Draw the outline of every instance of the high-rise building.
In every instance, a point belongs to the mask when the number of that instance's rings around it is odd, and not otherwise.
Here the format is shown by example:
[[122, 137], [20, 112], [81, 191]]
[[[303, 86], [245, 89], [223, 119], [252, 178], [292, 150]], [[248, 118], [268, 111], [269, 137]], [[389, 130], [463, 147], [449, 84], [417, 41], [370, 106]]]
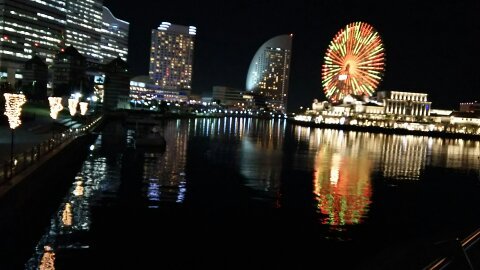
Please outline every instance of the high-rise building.
[[293, 35], [281, 35], [273, 38], [264, 43], [257, 51], [251, 62], [247, 75], [246, 88], [247, 91], [256, 92], [266, 97], [266, 106], [275, 111], [286, 112], [288, 96], [290, 66], [292, 39]]
[[58, 51], [61, 40], [61, 35], [66, 23], [66, 4], [65, 0], [48, 0], [36, 1], [14, 0], [4, 0], [0, 2], [0, 77], [3, 82], [8, 81], [12, 86], [15, 82], [15, 79], [19, 79], [21, 76], [20, 72], [23, 68], [25, 61], [29, 59], [35, 54], [48, 64], [52, 64], [54, 56]]
[[168, 22], [162, 22], [158, 28], [152, 30], [150, 64], [150, 68], [149, 75], [152, 80], [163, 89], [168, 90], [191, 90], [193, 62], [194, 40], [196, 33], [196, 27], [192, 26], [187, 26], [175, 25]]
[[66, 0], [67, 18], [65, 41], [65, 45], [75, 47], [82, 55], [86, 57], [88, 62], [97, 63], [102, 63], [101, 46], [102, 23], [103, 9], [103, 0]]
[[107, 7], [103, 6], [103, 19], [101, 39], [101, 49], [102, 63], [107, 63], [119, 56], [122, 60], [127, 61], [128, 55], [128, 45], [129, 27], [129, 23], [125, 21], [119, 19], [115, 17]]

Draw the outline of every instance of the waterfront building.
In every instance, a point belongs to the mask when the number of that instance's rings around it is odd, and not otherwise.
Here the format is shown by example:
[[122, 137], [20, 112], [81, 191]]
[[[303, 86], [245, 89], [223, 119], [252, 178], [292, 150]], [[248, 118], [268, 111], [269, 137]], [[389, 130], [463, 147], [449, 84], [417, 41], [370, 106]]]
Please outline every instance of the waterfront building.
[[461, 103], [460, 104], [460, 112], [479, 112], [480, 110], [480, 102], [479, 104], [476, 100], [475, 102]]
[[0, 21], [2, 22], [0, 26], [0, 78], [3, 83], [8, 82], [10, 85], [14, 85], [16, 80], [21, 79], [21, 72], [24, 66], [25, 61], [31, 58], [35, 54], [49, 65], [53, 62], [54, 56], [58, 51], [61, 40], [62, 33], [66, 23], [66, 2], [62, 0], [27, 1], [23, 0], [5, 0], [0, 2]]
[[293, 35], [281, 35], [273, 38], [264, 43], [256, 52], [251, 62], [247, 75], [246, 90], [252, 92], [256, 92], [266, 97], [266, 106], [275, 111], [286, 112], [288, 97], [291, 50]]
[[23, 75], [22, 81], [22, 85], [21, 89], [27, 97], [27, 99], [41, 100], [45, 100], [47, 96], [48, 69], [47, 64], [38, 56], [36, 55], [24, 63]]
[[244, 91], [242, 91], [242, 90], [230, 87], [224, 86], [213, 86], [212, 96], [212, 100], [215, 101], [219, 101], [221, 105], [227, 106], [244, 107], [246, 102], [244, 98], [243, 99]]
[[385, 107], [385, 113], [388, 114], [400, 115], [411, 116], [430, 116], [431, 103], [427, 99], [428, 94], [424, 93], [403, 92], [397, 91], [381, 91], [377, 93], [377, 102], [383, 102]]
[[120, 109], [130, 109], [129, 96], [129, 91], [130, 75], [127, 63], [119, 57], [117, 57], [105, 66], [105, 74], [104, 93], [103, 110], [110, 111]]
[[142, 104], [149, 105], [151, 101], [184, 102], [188, 101], [189, 91], [183, 91], [167, 90], [163, 89], [158, 85], [148, 76], [136, 76], [130, 80], [130, 100], [135, 104]]
[[53, 77], [52, 79], [54, 96], [68, 96], [75, 92], [82, 92], [87, 85], [87, 80], [85, 72], [87, 67], [86, 58], [77, 51], [75, 47], [70, 46], [56, 54], [52, 68]]
[[86, 58], [88, 62], [97, 63], [102, 63], [101, 45], [103, 7], [103, 0], [66, 0], [67, 20], [65, 28], [65, 34], [64, 38], [65, 46], [73, 46]]
[[103, 6], [103, 16], [101, 37], [101, 41], [100, 45], [101, 49], [102, 63], [107, 63], [119, 56], [122, 60], [127, 61], [128, 57], [128, 45], [129, 27], [129, 23], [125, 21], [119, 19], [115, 17], [107, 7]]
[[196, 27], [192, 26], [185, 26], [172, 24], [168, 22], [162, 22], [158, 28], [152, 30], [151, 40], [149, 76], [162, 90], [186, 91], [190, 91], [191, 87], [193, 66], [193, 56], [196, 31]]

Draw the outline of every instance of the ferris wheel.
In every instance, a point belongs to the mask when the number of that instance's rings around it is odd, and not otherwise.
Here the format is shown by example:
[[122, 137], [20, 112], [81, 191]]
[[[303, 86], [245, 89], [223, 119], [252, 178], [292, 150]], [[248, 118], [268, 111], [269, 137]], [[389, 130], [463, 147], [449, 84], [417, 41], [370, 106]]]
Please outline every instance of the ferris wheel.
[[349, 24], [338, 32], [332, 41], [331, 41], [324, 58], [324, 64], [322, 70], [322, 84], [325, 95], [333, 102], [341, 101], [346, 95], [364, 95], [371, 96], [377, 88], [383, 76], [385, 68], [385, 54], [382, 41], [377, 31], [369, 24], [362, 22], [355, 22]]

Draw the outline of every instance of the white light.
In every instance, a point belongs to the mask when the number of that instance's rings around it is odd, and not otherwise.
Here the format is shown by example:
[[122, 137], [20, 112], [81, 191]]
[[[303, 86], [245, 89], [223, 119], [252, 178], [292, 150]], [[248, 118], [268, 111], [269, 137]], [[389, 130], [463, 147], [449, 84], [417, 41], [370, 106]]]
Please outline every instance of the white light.
[[93, 151], [95, 147], [96, 146], [92, 145], [89, 147], [90, 151]]
[[15, 94], [5, 93], [4, 96], [6, 100], [5, 106], [5, 110], [4, 115], [8, 116], [9, 125], [11, 129], [15, 129], [17, 127], [21, 125], [20, 114], [21, 116], [21, 107], [26, 101], [26, 97], [22, 94]]
[[61, 105], [62, 98], [60, 97], [49, 97], [48, 100], [49, 100], [50, 110], [50, 116], [54, 119], [56, 119], [58, 115], [58, 114], [63, 108], [62, 103]]
[[88, 103], [86, 102], [81, 102], [79, 103], [80, 107], [80, 111], [81, 115], [85, 115], [88, 109]]
[[339, 80], [342, 81], [347, 79], [348, 75], [344, 74], [340, 74], [342, 75], [339, 75]]
[[76, 114], [77, 108], [79, 102], [80, 101], [76, 98], [72, 99], [68, 99], [68, 105], [69, 111], [71, 116], [74, 116]]
[[92, 100], [93, 102], [97, 102], [98, 101], [98, 97], [96, 96], [92, 96]]

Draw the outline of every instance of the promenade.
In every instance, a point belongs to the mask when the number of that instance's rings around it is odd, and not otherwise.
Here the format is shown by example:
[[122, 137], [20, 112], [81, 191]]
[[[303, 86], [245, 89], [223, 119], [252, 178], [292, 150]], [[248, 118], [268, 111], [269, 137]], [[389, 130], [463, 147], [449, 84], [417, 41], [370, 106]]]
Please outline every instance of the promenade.
[[[66, 128], [62, 127], [61, 121], [71, 118], [65, 114], [59, 115], [58, 119], [54, 121], [49, 114], [48, 108], [43, 108], [39, 106], [34, 106], [30, 107], [27, 107], [22, 111], [22, 115], [25, 115], [26, 120], [23, 121], [21, 125], [14, 130], [14, 155], [30, 150], [33, 147], [43, 142], [52, 137], [54, 131], [58, 132]], [[11, 131], [6, 120], [6, 116], [2, 115], [5, 119], [0, 126], [0, 162], [9, 161], [11, 153]]]

